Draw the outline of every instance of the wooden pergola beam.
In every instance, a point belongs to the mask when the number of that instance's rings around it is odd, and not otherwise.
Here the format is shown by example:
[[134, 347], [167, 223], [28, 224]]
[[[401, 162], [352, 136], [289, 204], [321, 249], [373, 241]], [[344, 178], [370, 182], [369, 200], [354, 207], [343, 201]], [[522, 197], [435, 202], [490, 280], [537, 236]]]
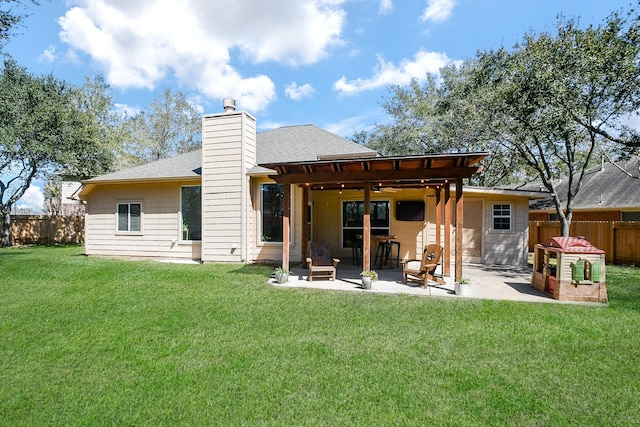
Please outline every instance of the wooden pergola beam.
[[276, 183], [283, 184], [300, 184], [310, 183], [315, 185], [343, 183], [344, 184], [362, 184], [370, 182], [388, 182], [392, 183], [397, 182], [401, 183], [409, 181], [413, 182], [417, 185], [423, 180], [441, 179], [439, 180], [463, 178], [470, 176], [477, 172], [480, 167], [460, 167], [458, 168], [420, 169], [382, 170], [368, 170], [348, 171], [344, 170], [332, 172], [330, 171], [310, 173], [299, 172], [279, 174], [271, 177]]

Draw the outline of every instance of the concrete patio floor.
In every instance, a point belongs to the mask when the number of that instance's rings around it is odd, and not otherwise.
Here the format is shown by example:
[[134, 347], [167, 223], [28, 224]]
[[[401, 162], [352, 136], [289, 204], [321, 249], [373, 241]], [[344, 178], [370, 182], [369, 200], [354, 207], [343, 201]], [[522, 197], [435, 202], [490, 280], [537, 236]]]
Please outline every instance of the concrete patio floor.
[[[275, 286], [286, 288], [330, 289], [342, 291], [413, 295], [439, 297], [467, 298], [552, 303], [566, 303], [554, 299], [549, 295], [535, 289], [530, 285], [530, 281], [532, 272], [530, 267], [491, 266], [472, 264], [463, 264], [463, 276], [472, 278], [472, 284], [469, 288], [467, 294], [461, 297], [454, 294], [454, 281], [452, 277], [445, 277], [446, 285], [438, 285], [432, 281], [429, 290], [414, 283], [403, 284], [402, 267], [377, 269], [379, 280], [373, 283], [370, 290], [362, 289], [360, 273], [362, 268], [341, 263], [337, 270], [337, 280], [318, 279], [311, 282], [307, 281], [307, 269], [299, 265], [293, 267], [287, 283], [277, 284], [273, 278], [269, 282]], [[451, 272], [455, 271], [452, 265]]]

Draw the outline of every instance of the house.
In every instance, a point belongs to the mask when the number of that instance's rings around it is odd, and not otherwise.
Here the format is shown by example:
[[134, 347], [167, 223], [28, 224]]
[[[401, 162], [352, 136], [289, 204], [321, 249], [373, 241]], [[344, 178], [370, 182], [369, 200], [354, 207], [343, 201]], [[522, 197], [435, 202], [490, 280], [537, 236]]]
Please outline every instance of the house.
[[[585, 173], [580, 190], [572, 202], [572, 221], [640, 221], [640, 178], [640, 160], [636, 155], [631, 158], [613, 163], [606, 162], [602, 159], [601, 165], [588, 169]], [[558, 219], [555, 207], [551, 198], [547, 197], [531, 202], [529, 217], [531, 221], [553, 221]], [[568, 184], [568, 180], [563, 180], [557, 183], [557, 190], [561, 197], [561, 204], [565, 206]]]
[[[478, 170], [477, 164], [487, 153], [465, 153], [395, 158], [380, 157], [376, 152], [311, 125], [290, 126], [256, 134], [256, 119], [246, 112], [236, 111], [232, 100], [225, 100], [225, 112], [203, 116], [202, 148], [179, 156], [85, 180], [78, 197], [86, 203], [86, 255], [183, 259], [207, 262], [250, 262], [299, 263], [304, 260], [308, 240], [328, 241], [334, 255], [348, 260], [352, 257], [354, 242], [360, 236], [366, 250], [370, 235], [393, 235], [399, 244], [399, 258], [415, 258], [427, 243], [443, 242], [448, 254], [456, 257], [456, 276], [460, 262], [524, 265], [527, 258], [528, 202], [537, 192], [464, 187], [461, 180]], [[363, 269], [370, 262], [365, 250]]]

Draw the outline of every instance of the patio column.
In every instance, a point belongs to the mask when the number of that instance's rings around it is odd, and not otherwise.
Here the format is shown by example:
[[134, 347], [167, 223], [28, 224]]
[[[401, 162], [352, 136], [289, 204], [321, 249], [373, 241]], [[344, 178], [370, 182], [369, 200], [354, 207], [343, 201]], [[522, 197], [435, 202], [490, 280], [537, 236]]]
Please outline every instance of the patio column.
[[451, 274], [450, 268], [451, 258], [451, 197], [450, 186], [451, 184], [447, 181], [445, 181], [444, 192], [445, 192], [444, 197], [445, 218], [444, 225], [444, 249], [443, 276], [450, 276]]
[[435, 189], [436, 217], [435, 215], [436, 226], [435, 235], [436, 240], [435, 244], [442, 245], [442, 229], [441, 231], [442, 223], [442, 199], [441, 189], [438, 185]]
[[462, 179], [456, 179], [456, 228], [455, 245], [456, 249], [455, 258], [455, 281], [462, 279], [462, 251], [463, 229], [463, 189], [462, 191], [463, 184]]
[[289, 270], [290, 258], [290, 210], [291, 190], [291, 186], [292, 185], [288, 184], [283, 185], [284, 189], [283, 212], [283, 243], [282, 266], [283, 269]]
[[[301, 259], [304, 261], [306, 259], [308, 250], [308, 239], [310, 235], [310, 227], [309, 220], [310, 222], [309, 201], [309, 189], [307, 186], [303, 186], [302, 189], [303, 196], [302, 207], [302, 216], [303, 220], [302, 225], [302, 230]], [[303, 261], [303, 267], [305, 265]]]
[[371, 230], [370, 225], [370, 187], [368, 183], [364, 188], [364, 207], [363, 224], [362, 247], [362, 253], [363, 259], [362, 261], [363, 271], [367, 271], [371, 269], [370, 260], [371, 262], [370, 251]]

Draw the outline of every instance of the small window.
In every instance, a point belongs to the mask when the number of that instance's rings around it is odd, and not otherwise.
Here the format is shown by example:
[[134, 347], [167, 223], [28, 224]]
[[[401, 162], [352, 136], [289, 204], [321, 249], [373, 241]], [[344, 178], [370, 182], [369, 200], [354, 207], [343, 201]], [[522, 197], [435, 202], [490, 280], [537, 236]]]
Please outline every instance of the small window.
[[493, 230], [511, 230], [511, 204], [493, 204], [492, 216], [493, 220]]
[[141, 232], [141, 203], [118, 203], [117, 208], [117, 232]]
[[201, 221], [202, 217], [201, 210], [201, 186], [185, 186], [181, 188], [181, 211], [182, 227], [181, 240], [200, 241], [201, 239]]

